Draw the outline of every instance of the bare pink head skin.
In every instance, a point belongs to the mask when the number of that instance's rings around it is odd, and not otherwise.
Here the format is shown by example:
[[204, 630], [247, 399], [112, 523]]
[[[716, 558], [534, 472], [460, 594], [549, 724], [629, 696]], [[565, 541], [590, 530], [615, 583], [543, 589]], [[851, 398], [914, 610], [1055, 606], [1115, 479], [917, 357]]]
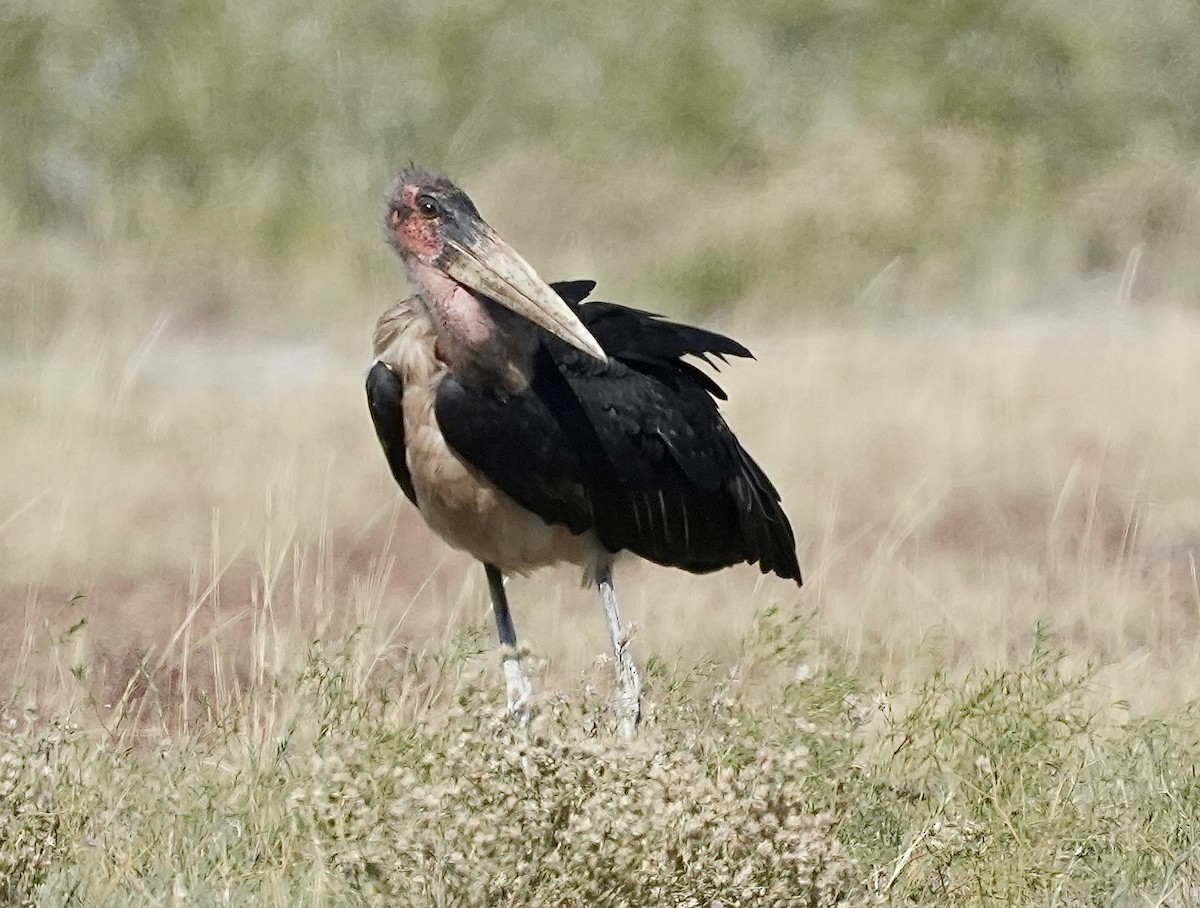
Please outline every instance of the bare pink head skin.
[[398, 176], [386, 195], [385, 228], [388, 242], [399, 256], [418, 291], [418, 299], [437, 328], [439, 356], [456, 372], [508, 370], [519, 360], [531, 360], [540, 338], [539, 331], [547, 331], [595, 358], [604, 360], [604, 352], [571, 310], [536, 273], [482, 218], [470, 198], [446, 177], [412, 167]]
[[[442, 253], [444, 245], [440, 232], [441, 220], [444, 215], [444, 205], [457, 190], [447, 179], [418, 171], [405, 171], [394, 183], [388, 193], [386, 223], [390, 243], [406, 262], [413, 257], [431, 265]], [[470, 207], [468, 212], [476, 218], [480, 216], [464, 195], [463, 197]], [[434, 192], [442, 198], [435, 201]]]

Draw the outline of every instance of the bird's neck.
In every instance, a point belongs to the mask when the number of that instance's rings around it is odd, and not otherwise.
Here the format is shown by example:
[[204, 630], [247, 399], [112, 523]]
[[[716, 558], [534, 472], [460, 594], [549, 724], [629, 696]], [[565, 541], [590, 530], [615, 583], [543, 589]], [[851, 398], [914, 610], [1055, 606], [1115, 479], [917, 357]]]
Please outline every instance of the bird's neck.
[[410, 275], [422, 291], [420, 295], [436, 332], [436, 355], [460, 381], [481, 386], [499, 386], [511, 393], [519, 393], [529, 385], [538, 341], [536, 328], [496, 304], [481, 298], [438, 270], [416, 263], [409, 265]]

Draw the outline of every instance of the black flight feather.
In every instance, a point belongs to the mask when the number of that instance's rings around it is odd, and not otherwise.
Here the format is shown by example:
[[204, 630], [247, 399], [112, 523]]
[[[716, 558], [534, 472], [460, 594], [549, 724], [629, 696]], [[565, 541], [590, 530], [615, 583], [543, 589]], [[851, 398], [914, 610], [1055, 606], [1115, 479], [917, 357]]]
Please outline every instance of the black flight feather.
[[403, 399], [403, 386], [401, 380], [384, 363], [376, 362], [368, 373], [366, 387], [369, 408], [377, 434], [393, 476], [409, 500], [416, 505], [416, 495], [406, 460], [405, 434], [402, 403]]
[[713, 399], [726, 397], [718, 385], [681, 356], [751, 356], [744, 346], [717, 333], [675, 323], [646, 312], [605, 302], [581, 303], [595, 284], [581, 281], [552, 285], [571, 305], [611, 358], [602, 364], [547, 335], [536, 357], [532, 385], [516, 396], [447, 379], [438, 392], [434, 411], [447, 442], [464, 459], [522, 506], [577, 533], [591, 528], [608, 551], [628, 550], [658, 563], [703, 573], [743, 561], [758, 564], [762, 570], [801, 582], [794, 537], [775, 488], [725, 424]]

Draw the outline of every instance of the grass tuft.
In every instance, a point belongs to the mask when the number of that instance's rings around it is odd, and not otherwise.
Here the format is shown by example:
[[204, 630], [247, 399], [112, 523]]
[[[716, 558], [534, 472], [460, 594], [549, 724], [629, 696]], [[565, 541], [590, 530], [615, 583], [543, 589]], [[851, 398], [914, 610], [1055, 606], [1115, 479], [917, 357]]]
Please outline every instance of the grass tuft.
[[364, 675], [360, 634], [317, 646], [257, 691], [228, 692], [213, 720], [185, 729], [144, 724], [128, 746], [81, 713], [67, 722], [9, 708], [0, 745], [0, 885], [8, 904], [157, 904], [169, 893], [177, 903], [278, 905], [409, 904], [742, 906], [1023, 904], [1189, 904], [1200, 890], [1199, 721], [1190, 711], [1169, 719], [1135, 721], [1100, 702], [1090, 672], [1071, 671], [1047, 635], [1038, 635], [1029, 656], [1011, 668], [973, 671], [957, 681], [941, 673], [909, 692], [873, 690], [845, 671], [843, 659], [815, 642], [807, 623], [768, 609], [722, 672], [700, 664], [685, 683], [653, 682], [648, 723], [632, 745], [615, 738], [603, 695], [585, 682], [547, 695], [530, 729], [515, 729], [504, 714], [499, 680], [478, 664], [479, 641], [468, 635], [427, 656], [440, 672], [422, 689], [404, 681], [415, 666], [384, 660]]

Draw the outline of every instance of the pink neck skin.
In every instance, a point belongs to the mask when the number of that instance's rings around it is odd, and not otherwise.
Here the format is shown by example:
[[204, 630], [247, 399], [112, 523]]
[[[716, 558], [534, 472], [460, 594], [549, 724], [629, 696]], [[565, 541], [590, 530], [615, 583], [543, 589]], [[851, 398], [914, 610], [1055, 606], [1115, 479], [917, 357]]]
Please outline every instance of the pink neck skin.
[[533, 348], [537, 345], [506, 334], [487, 311], [483, 303], [464, 287], [434, 268], [410, 259], [407, 263], [411, 279], [423, 288], [437, 334], [435, 355], [460, 379], [499, 384], [511, 393], [518, 393], [529, 384]]
[[418, 262], [409, 264], [412, 278], [425, 289], [439, 328], [439, 337], [451, 341], [445, 353], [453, 355], [454, 348], [461, 347], [478, 350], [488, 343], [493, 334], [494, 326], [478, 299], [466, 289], [436, 269]]

